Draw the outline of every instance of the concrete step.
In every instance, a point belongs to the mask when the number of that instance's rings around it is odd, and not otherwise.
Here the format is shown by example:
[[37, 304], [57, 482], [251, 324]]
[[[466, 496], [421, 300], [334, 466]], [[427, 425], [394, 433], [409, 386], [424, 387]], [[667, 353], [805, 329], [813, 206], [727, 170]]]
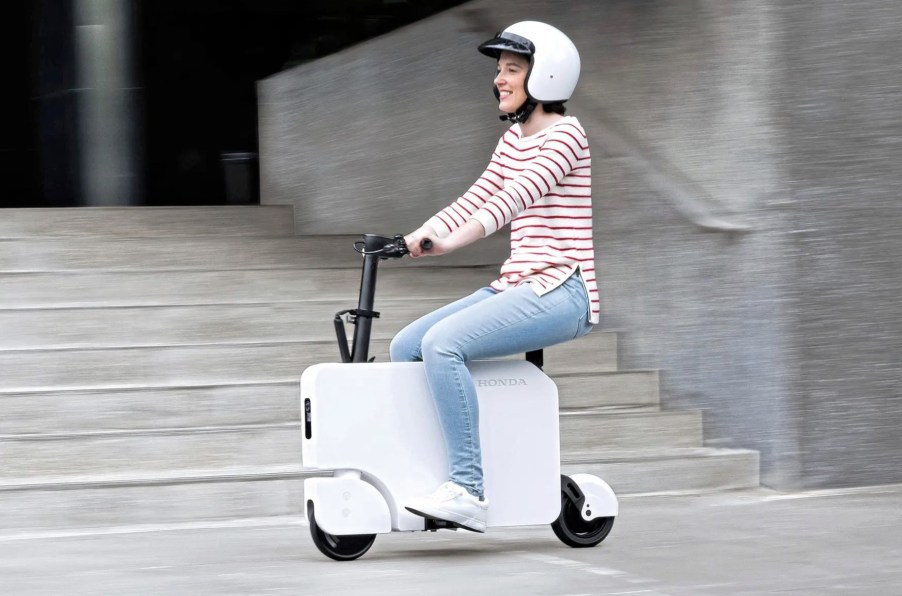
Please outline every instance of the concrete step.
[[643, 494], [717, 491], [759, 487], [759, 455], [757, 451], [733, 449], [697, 448], [672, 448], [663, 450], [639, 450], [601, 453], [596, 455], [568, 456], [562, 460], [562, 474], [591, 473], [605, 479], [618, 494]]
[[[330, 319], [335, 311], [356, 306], [361, 260], [352, 247], [359, 235], [293, 237], [291, 208], [245, 206], [204, 208], [6, 210], [0, 224], [0, 459], [0, 532], [302, 515], [303, 497], [298, 394], [300, 372], [316, 362], [339, 360]], [[702, 448], [701, 412], [660, 411], [656, 371], [617, 371], [617, 339], [615, 333], [597, 333], [545, 351], [545, 368], [560, 388], [563, 471], [600, 473], [622, 494], [720, 489], [757, 485], [757, 453]], [[386, 362], [388, 339], [410, 319], [493, 281], [508, 250], [506, 233], [440, 259], [386, 261], [380, 267], [372, 355]]]
[[[16, 309], [47, 308], [150, 306], [220, 304], [250, 304], [292, 302], [307, 299], [347, 301], [346, 309], [356, 305], [361, 274], [358, 268], [330, 269], [309, 269], [289, 268], [222, 271], [131, 271], [103, 272], [85, 271], [29, 273], [0, 273], [0, 308]], [[377, 278], [376, 305], [390, 299], [459, 298], [487, 285], [498, 277], [498, 265], [475, 267], [398, 267], [392, 263], [380, 268]], [[352, 257], [351, 263], [359, 265]]]
[[595, 454], [609, 450], [699, 447], [703, 441], [701, 412], [688, 410], [678, 411], [663, 411], [653, 407], [631, 407], [627, 408], [603, 408], [592, 410], [562, 410], [560, 418], [561, 450], [562, 455], [585, 453]]
[[[120, 474], [137, 469], [145, 472], [240, 466], [273, 465], [301, 463], [301, 431], [299, 422], [269, 424], [125, 430], [121, 431], [46, 433], [26, 435], [0, 435], [0, 461], [5, 462], [0, 472], [0, 480], [18, 480], [30, 477], [80, 475], [95, 473]], [[561, 454], [592, 452], [624, 448], [697, 447], [701, 445], [700, 415], [695, 412], [665, 412], [649, 410], [638, 412], [566, 412], [561, 414]]]
[[[316, 341], [289, 341], [278, 343], [252, 343], [210, 344], [93, 349], [64, 349], [12, 350], [0, 351], [0, 393], [64, 389], [139, 388], [149, 386], [188, 386], [281, 381], [298, 381], [303, 370], [317, 362], [340, 362], [336, 339]], [[603, 372], [616, 368], [615, 338], [612, 334], [592, 333], [579, 341], [569, 342], [553, 348], [548, 353], [555, 359], [545, 367], [549, 374], [590, 371]], [[370, 355], [383, 363], [388, 361], [389, 338], [372, 340]]]
[[35, 531], [58, 531], [108, 528], [113, 526], [234, 520], [303, 514], [303, 479], [313, 474], [301, 471], [298, 465], [208, 470], [188, 470], [172, 473], [103, 475], [95, 474], [80, 477], [56, 478], [33, 478], [23, 481], [0, 483], [0, 536]]
[[109, 238], [118, 237], [125, 238], [217, 235], [226, 237], [245, 236], [291, 236], [294, 232], [293, 208], [289, 206], [254, 205], [250, 206], [180, 207], [124, 207], [5, 209], [0, 220], [0, 239], [51, 237], [82, 237], [93, 236]]
[[[577, 373], [592, 375], [596, 373], [612, 372], [618, 370], [618, 337], [616, 333], [596, 330], [580, 338], [544, 349], [544, 363], [543, 370], [558, 382], [565, 382], [558, 376]], [[579, 387], [580, 380], [567, 380], [572, 392], [574, 387]], [[561, 407], [579, 407], [574, 404]]]
[[[95, 271], [157, 271], [325, 268], [360, 268], [360, 257], [353, 249], [353, 244], [360, 236], [330, 236], [280, 237], [224, 237], [212, 236], [153, 238], [98, 238], [90, 237], [0, 240], [0, 272]], [[509, 253], [508, 239], [501, 233], [440, 258], [400, 259], [389, 262], [386, 267], [411, 267], [500, 265]]]
[[303, 516], [304, 490], [303, 479], [313, 474], [301, 472], [298, 465], [209, 470], [192, 470], [166, 474], [93, 475], [60, 479], [34, 478], [21, 482], [0, 482], [0, 537], [33, 532], [58, 532], [102, 529], [117, 526], [151, 525], [173, 523], [236, 520], [292, 515]]
[[150, 428], [178, 428], [277, 424], [300, 421], [299, 382], [291, 381], [185, 387], [152, 387], [113, 389], [42, 391], [27, 393], [0, 393], [0, 409], [4, 412], [0, 422], [0, 435], [42, 434], [61, 435], [81, 432], [138, 430]]
[[[215, 470], [185, 470], [171, 473], [104, 475], [58, 478], [32, 478], [0, 484], [0, 536], [31, 532], [95, 529], [127, 525], [186, 523], [303, 515], [303, 480], [314, 475], [295, 464], [284, 465], [223, 468]], [[752, 451], [698, 448], [626, 452], [591, 459], [563, 458], [561, 471], [566, 474], [597, 473], [612, 485], [619, 496], [641, 493], [705, 492], [758, 486], [758, 455]]]
[[[588, 408], [600, 406], [660, 406], [659, 376], [657, 371], [614, 371], [605, 373], [553, 375], [559, 391], [559, 400], [561, 409]], [[553, 368], [546, 365], [545, 370], [552, 374]]]
[[[103, 348], [238, 343], [261, 343], [318, 340], [330, 340], [336, 336], [333, 321], [335, 312], [356, 306], [356, 300], [316, 300], [263, 304], [218, 304], [179, 306], [33, 309], [0, 309], [0, 350], [20, 350], [82, 348]], [[446, 298], [399, 299], [382, 301], [376, 306], [382, 316], [373, 323], [372, 338], [390, 339], [410, 322], [448, 303]], [[588, 336], [590, 340], [582, 341], [567, 354], [568, 358], [581, 349], [596, 351], [601, 349], [612, 350], [610, 354], [601, 355], [605, 362], [616, 362], [616, 337], [612, 333], [597, 332]], [[559, 359], [556, 351], [549, 350], [549, 364], [555, 366]], [[347, 324], [346, 329], [350, 335], [354, 326]]]
[[[125, 389], [148, 387], [170, 387], [282, 381], [298, 381], [304, 368], [318, 362], [339, 362], [338, 350], [333, 342], [290, 342], [279, 344], [241, 344], [101, 349], [1, 351], [0, 356], [0, 392], [27, 392], [62, 389], [86, 389], [95, 390], [107, 388]], [[386, 350], [388, 341], [375, 342]]]
[[[332, 339], [335, 335], [333, 320], [335, 312], [355, 306], [355, 302], [341, 301], [305, 301], [270, 304], [221, 304], [156, 307], [124, 307], [0, 310], [0, 350], [80, 348], [108, 348], [138, 346], [161, 346], [191, 344], [258, 343]], [[374, 337], [390, 338], [407, 323], [445, 304], [446, 299], [421, 299], [406, 301], [382, 301], [378, 308], [383, 317], [375, 321], [373, 327]]]
[[134, 471], [145, 473], [160, 472], [166, 473], [190, 469], [301, 463], [301, 432], [299, 423], [264, 424], [175, 429], [65, 433], [67, 434], [7, 435], [0, 436], [0, 461], [5, 462], [0, 472], [0, 481], [22, 480], [32, 477], [54, 476], [59, 477], [98, 474], [124, 474]]
[[[0, 435], [27, 435], [76, 433], [80, 432], [136, 430], [151, 428], [178, 428], [275, 424], [300, 421], [298, 380], [290, 381], [193, 386], [89, 389], [0, 393]], [[591, 394], [591, 400], [564, 390], [567, 380], [558, 380], [564, 406], [570, 401], [589, 402], [594, 406], [609, 408], [626, 405], [657, 406], [657, 401], [650, 398], [643, 404], [628, 404], [614, 385], [609, 392]], [[624, 385], [623, 395], [632, 395], [630, 373], [623, 373]]]

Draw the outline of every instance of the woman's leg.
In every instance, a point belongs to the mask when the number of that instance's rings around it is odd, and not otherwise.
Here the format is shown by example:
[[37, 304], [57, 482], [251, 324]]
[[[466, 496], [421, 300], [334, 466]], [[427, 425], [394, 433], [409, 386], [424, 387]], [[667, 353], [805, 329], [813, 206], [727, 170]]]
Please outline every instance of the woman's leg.
[[575, 338], [589, 332], [587, 297], [581, 280], [575, 274], [557, 289], [539, 297], [527, 283], [487, 297], [442, 318], [429, 327], [422, 339], [420, 353], [425, 365], [427, 379], [444, 433], [449, 459], [449, 479], [476, 497], [483, 497], [483, 482], [479, 436], [478, 405], [474, 384], [465, 363], [471, 360], [494, 358], [543, 348]]
[[390, 344], [390, 361], [395, 362], [407, 362], [422, 361], [422, 351], [421, 346], [423, 337], [432, 326], [447, 317], [494, 295], [494, 291], [486, 287], [478, 290], [472, 294], [440, 308], [412, 322], [395, 335]]

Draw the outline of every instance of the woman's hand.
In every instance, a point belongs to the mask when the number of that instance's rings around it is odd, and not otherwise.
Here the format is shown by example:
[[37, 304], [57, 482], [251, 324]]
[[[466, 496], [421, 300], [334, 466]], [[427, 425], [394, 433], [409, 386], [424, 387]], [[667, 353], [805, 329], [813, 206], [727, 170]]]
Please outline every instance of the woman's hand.
[[[409, 256], [416, 258], [426, 255], [432, 256], [436, 256], [435, 247], [439, 241], [435, 232], [430, 226], [423, 226], [412, 233], [405, 236], [405, 242], [409, 252]], [[421, 245], [422, 240], [429, 238], [433, 243], [433, 249], [427, 252], [422, 250]]]
[[[449, 253], [477, 241], [485, 236], [485, 227], [477, 220], [471, 219], [444, 238], [438, 238], [430, 228], [425, 226], [404, 238], [411, 256], [415, 258], [422, 256], [438, 256]], [[434, 243], [429, 251], [423, 251], [420, 244], [422, 240], [428, 238]]]

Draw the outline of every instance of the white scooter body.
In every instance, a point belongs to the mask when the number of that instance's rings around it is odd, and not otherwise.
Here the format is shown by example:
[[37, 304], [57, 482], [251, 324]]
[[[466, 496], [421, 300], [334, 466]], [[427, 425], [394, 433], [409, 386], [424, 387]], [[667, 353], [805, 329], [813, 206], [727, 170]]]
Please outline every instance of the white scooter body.
[[[448, 479], [447, 459], [442, 433], [427, 385], [422, 363], [337, 363], [315, 365], [305, 370], [301, 378], [301, 406], [305, 413], [303, 460], [305, 469], [336, 470], [334, 477], [318, 477], [304, 480], [305, 501], [315, 509], [315, 522], [323, 531], [336, 536], [426, 530], [426, 521], [403, 508], [407, 499], [429, 493]], [[508, 360], [475, 362], [469, 365], [479, 399], [479, 423], [489, 527], [549, 524], [561, 514], [558, 392], [554, 382], [530, 362]], [[617, 499], [609, 486], [597, 477], [582, 474], [571, 477], [587, 496], [580, 512], [584, 520], [618, 515]]]
[[[402, 236], [389, 237], [366, 233], [353, 247], [364, 257], [358, 308], [337, 312], [334, 321], [342, 363], [315, 364], [304, 371], [301, 378], [301, 408], [304, 413], [303, 460], [306, 470], [334, 471], [333, 475], [304, 480], [305, 511], [315, 546], [325, 555], [336, 560], [355, 560], [369, 549], [377, 533], [457, 528], [454, 523], [415, 516], [403, 507], [408, 499], [429, 493], [448, 479], [448, 465], [443, 437], [421, 363], [370, 363], [368, 356], [372, 320], [380, 315], [373, 309], [378, 264], [381, 260], [402, 258], [409, 252]], [[560, 476], [558, 393], [554, 382], [540, 370], [541, 351], [529, 352], [530, 361], [475, 361], [468, 366], [476, 385], [479, 408], [479, 424], [486, 497], [489, 502], [487, 527], [548, 524], [561, 541], [572, 547], [593, 547], [605, 539], [619, 510], [615, 494], [603, 480], [588, 474]], [[353, 347], [349, 346], [343, 316], [354, 324]], [[429, 240], [422, 240], [420, 248], [430, 250]]]

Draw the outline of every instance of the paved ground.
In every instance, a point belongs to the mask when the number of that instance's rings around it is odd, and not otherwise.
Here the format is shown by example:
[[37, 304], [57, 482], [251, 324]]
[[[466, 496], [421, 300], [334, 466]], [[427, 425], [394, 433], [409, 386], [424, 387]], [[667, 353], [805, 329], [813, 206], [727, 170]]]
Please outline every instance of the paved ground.
[[899, 596], [902, 592], [902, 485], [864, 489], [784, 495], [761, 490], [698, 496], [636, 497], [622, 500], [622, 513], [607, 541], [593, 549], [571, 549], [558, 542], [548, 527], [493, 530], [482, 536], [469, 533], [399, 534], [380, 536], [369, 553], [355, 562], [339, 563], [324, 558], [313, 546], [306, 526], [298, 519], [252, 520], [194, 527], [116, 528], [103, 531], [0, 536], [0, 593], [17, 595], [76, 594], [183, 594], [198, 595], [229, 594], [463, 595], [646, 596], [735, 596], [774, 594]]

